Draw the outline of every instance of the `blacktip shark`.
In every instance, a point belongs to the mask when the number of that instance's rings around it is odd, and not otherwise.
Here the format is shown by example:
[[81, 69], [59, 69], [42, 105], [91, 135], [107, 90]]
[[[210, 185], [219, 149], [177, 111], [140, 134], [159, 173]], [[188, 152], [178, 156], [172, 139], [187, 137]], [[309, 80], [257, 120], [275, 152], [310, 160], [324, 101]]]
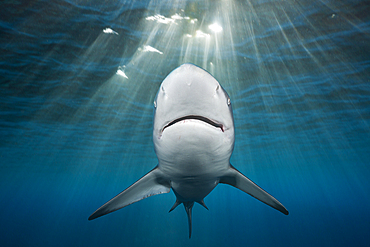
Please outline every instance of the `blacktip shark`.
[[158, 165], [132, 185], [95, 211], [88, 219], [91, 220], [120, 209], [133, 203], [154, 195], [170, 192], [171, 188], [176, 196], [176, 201], [170, 210], [174, 210], [178, 205], [183, 204], [188, 217], [189, 231], [189, 238], [191, 237], [192, 227], [192, 208], [195, 201], [207, 209], [203, 199], [220, 183], [230, 185], [237, 188], [286, 215], [289, 214], [286, 208], [277, 200], [241, 173], [230, 164], [230, 159], [234, 146], [234, 124], [231, 104], [229, 96], [214, 77], [206, 71], [192, 64], [184, 64], [171, 72], [164, 80], [159, 89], [154, 103], [155, 111], [154, 115], [153, 140], [156, 154], [158, 158]]

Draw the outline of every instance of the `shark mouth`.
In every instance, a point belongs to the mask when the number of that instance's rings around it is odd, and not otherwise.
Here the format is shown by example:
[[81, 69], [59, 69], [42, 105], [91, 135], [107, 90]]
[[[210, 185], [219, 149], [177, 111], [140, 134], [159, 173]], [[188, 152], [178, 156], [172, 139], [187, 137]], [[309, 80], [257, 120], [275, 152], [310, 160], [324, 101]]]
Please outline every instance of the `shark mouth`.
[[162, 132], [168, 127], [175, 124], [176, 123], [185, 120], [199, 120], [204, 122], [215, 127], [220, 129], [223, 133], [224, 132], [224, 128], [223, 125], [205, 117], [196, 115], [189, 115], [187, 116], [181, 117], [172, 121], [163, 127]]

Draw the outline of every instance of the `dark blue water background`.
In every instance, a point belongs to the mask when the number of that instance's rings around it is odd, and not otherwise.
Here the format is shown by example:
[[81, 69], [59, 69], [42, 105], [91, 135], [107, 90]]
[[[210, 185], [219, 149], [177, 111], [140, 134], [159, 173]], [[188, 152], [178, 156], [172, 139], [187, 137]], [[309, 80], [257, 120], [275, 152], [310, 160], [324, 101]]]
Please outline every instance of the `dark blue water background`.
[[[0, 13], [0, 246], [370, 246], [370, 212], [370, 5], [368, 1], [333, 0], [239, 1], [235, 0], [197, 1], [86, 1], [79, 0], [49, 1], [10, 1], [2, 1]], [[86, 220], [93, 211], [134, 182], [157, 164], [152, 142], [152, 103], [160, 83], [169, 72], [184, 62], [191, 62], [206, 69], [216, 77], [230, 95], [234, 111], [236, 131], [236, 141], [232, 164], [283, 203], [291, 213], [288, 217], [263, 204], [246, 194], [227, 185], [219, 185], [205, 200], [209, 211], [196, 204], [193, 210], [193, 237], [189, 240], [186, 214], [182, 207], [167, 213], [175, 200], [173, 193], [151, 197], [93, 221]]]

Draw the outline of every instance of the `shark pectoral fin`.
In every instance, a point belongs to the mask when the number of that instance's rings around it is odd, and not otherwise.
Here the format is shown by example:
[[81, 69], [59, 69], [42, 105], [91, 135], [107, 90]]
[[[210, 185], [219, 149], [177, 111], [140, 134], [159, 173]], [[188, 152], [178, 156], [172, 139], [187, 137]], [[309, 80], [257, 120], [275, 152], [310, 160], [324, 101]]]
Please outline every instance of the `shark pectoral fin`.
[[272, 196], [257, 185], [237, 170], [231, 165], [228, 171], [225, 175], [220, 178], [220, 183], [228, 184], [237, 188], [245, 192], [253, 197], [270, 206], [278, 210], [287, 216], [289, 213], [285, 207], [277, 200]]
[[157, 166], [152, 170], [140, 179], [125, 190], [106, 203], [94, 212], [88, 219], [91, 220], [120, 209], [133, 203], [154, 195], [165, 193], [169, 192], [171, 187], [169, 181], [165, 179], [163, 174]]

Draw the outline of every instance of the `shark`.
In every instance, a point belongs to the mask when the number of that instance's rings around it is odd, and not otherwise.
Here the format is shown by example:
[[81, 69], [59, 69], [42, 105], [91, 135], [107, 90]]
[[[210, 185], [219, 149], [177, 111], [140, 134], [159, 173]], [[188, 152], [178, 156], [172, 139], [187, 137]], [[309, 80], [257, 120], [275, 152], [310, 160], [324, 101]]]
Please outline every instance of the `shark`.
[[205, 70], [195, 65], [187, 63], [182, 65], [171, 72], [162, 82], [157, 93], [154, 104], [153, 139], [154, 147], [158, 160], [157, 166], [126, 189], [97, 209], [88, 219], [92, 220], [127, 206], [148, 197], [173, 191], [176, 197], [176, 201], [169, 212], [175, 209], [178, 205], [183, 204], [188, 217], [189, 237], [191, 239], [192, 227], [192, 209], [195, 202], [208, 209], [203, 199], [219, 184], [225, 184], [230, 185], [246, 193], [286, 215], [290, 214], [288, 210], [276, 199], [249, 179], [230, 164], [230, 158], [233, 152], [235, 139], [233, 114], [230, 97], [217, 80]]

